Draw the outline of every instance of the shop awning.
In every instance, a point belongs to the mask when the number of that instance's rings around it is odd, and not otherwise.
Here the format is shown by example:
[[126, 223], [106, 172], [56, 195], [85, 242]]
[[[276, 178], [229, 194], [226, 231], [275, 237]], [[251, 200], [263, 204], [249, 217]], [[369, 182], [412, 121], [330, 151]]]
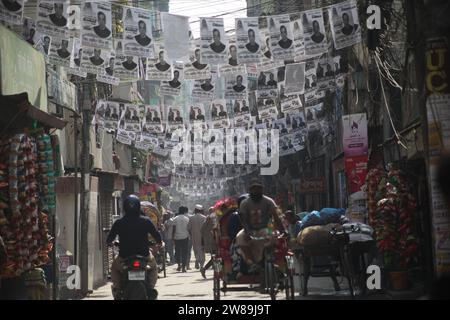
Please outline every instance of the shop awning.
[[1, 131], [5, 130], [9, 130], [13, 128], [18, 128], [31, 127], [34, 120], [47, 127], [52, 128], [63, 129], [67, 122], [43, 111], [31, 105], [28, 99], [28, 93], [23, 93], [19, 94], [6, 96], [0, 95], [0, 114], [2, 115], [0, 118], [0, 125]]

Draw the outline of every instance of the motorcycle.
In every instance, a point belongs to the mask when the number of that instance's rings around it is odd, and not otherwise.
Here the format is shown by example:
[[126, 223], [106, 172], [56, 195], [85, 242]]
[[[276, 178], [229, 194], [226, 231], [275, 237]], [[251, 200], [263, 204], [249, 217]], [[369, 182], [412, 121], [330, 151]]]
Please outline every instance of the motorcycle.
[[[123, 265], [121, 275], [121, 286], [122, 290], [117, 291], [114, 295], [115, 300], [156, 300], [158, 293], [156, 289], [149, 287], [148, 280], [149, 272], [151, 268], [148, 264], [148, 258], [143, 256], [136, 255], [127, 258], [123, 260]], [[117, 241], [114, 245], [118, 246]]]

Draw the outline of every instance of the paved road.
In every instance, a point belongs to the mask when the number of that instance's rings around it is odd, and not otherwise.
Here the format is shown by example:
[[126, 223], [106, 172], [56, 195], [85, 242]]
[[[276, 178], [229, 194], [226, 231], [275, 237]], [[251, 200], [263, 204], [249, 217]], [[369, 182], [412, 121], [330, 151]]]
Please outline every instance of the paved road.
[[[199, 271], [194, 269], [191, 270], [186, 273], [176, 272], [176, 265], [167, 267], [167, 277], [163, 278], [161, 273], [156, 285], [159, 295], [159, 300], [175, 300], [179, 299], [192, 300], [213, 300], [212, 281], [213, 271], [209, 269], [206, 273], [207, 279], [203, 279]], [[302, 297], [296, 291], [296, 299], [350, 299], [345, 280], [340, 279], [342, 290], [337, 293], [333, 288], [332, 282], [330, 278], [313, 278], [308, 282], [309, 293], [308, 297]], [[222, 296], [222, 300], [229, 300], [233, 299], [240, 300], [269, 300], [270, 296], [253, 291], [239, 291], [237, 292], [227, 292], [226, 295]], [[89, 300], [112, 300], [111, 287], [110, 283], [98, 289], [86, 299]], [[279, 299], [285, 299], [285, 294], [280, 292], [278, 296]]]

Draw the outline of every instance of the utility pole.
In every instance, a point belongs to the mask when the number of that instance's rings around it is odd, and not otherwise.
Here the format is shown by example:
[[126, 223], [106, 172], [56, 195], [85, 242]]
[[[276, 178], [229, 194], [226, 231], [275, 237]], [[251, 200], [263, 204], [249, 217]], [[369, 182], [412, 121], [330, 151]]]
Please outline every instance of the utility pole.
[[87, 78], [85, 82], [82, 83], [83, 88], [82, 117], [82, 129], [81, 136], [82, 140], [81, 151], [81, 188], [80, 211], [80, 253], [79, 257], [81, 273], [81, 293], [84, 297], [88, 292], [88, 281], [89, 273], [88, 268], [89, 248], [88, 244], [89, 224], [90, 189], [90, 136], [91, 116], [92, 102], [95, 96], [94, 94], [96, 90], [96, 82], [91, 78]]

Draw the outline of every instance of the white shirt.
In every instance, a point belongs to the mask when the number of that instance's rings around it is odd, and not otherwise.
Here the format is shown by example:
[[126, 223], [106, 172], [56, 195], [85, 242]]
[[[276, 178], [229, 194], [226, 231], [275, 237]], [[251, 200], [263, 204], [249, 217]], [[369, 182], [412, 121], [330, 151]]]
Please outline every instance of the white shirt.
[[182, 215], [177, 215], [173, 220], [173, 226], [175, 226], [175, 230], [174, 239], [176, 240], [180, 240], [188, 238], [189, 236], [188, 228], [189, 218], [186, 214]]

